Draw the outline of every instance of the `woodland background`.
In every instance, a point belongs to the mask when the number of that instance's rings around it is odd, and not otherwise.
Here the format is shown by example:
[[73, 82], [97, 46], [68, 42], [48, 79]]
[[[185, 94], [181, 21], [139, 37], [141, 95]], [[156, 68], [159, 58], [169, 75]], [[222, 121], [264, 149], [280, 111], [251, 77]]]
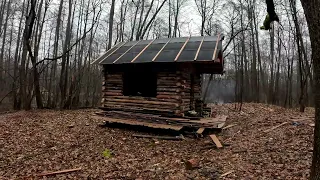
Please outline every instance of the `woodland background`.
[[280, 18], [280, 24], [275, 23], [273, 28], [270, 32], [259, 29], [263, 22], [266, 12], [265, 0], [131, 0], [1, 0], [0, 8], [0, 110], [13, 109], [50, 108], [64, 109], [99, 106], [102, 75], [101, 68], [91, 63], [113, 45], [121, 41], [170, 37], [197, 36], [215, 35], [221, 33], [226, 36], [224, 40], [225, 74], [212, 76], [208, 75], [204, 76], [203, 87], [207, 88], [208, 81], [210, 81], [208, 101], [217, 103], [230, 102], [259, 102], [273, 104], [288, 107], [299, 107], [302, 112], [305, 106], [313, 106], [313, 71], [311, 61], [311, 49], [307, 25], [301, 5], [294, 0], [275, 0], [276, 10]]

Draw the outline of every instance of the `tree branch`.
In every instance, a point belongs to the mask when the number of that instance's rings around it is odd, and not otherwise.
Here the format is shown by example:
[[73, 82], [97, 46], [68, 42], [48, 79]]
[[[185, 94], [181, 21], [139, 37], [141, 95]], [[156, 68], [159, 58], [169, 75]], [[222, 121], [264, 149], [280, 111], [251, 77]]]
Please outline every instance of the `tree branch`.
[[44, 62], [45, 61], [54, 61], [60, 59], [64, 57], [71, 51], [72, 51], [73, 47], [77, 45], [79, 42], [85, 38], [86, 38], [87, 35], [94, 27], [101, 12], [101, 8], [94, 22], [88, 31], [85, 32], [84, 35], [73, 44], [72, 45], [70, 48], [61, 55], [57, 57], [53, 58], [45, 58], [35, 64], [35, 66], [39, 65], [39, 64]]
[[230, 38], [227, 44], [223, 50], [224, 53], [234, 38], [240, 33], [244, 31], [248, 30], [249, 22], [246, 27], [246, 28], [240, 30], [232, 36]]

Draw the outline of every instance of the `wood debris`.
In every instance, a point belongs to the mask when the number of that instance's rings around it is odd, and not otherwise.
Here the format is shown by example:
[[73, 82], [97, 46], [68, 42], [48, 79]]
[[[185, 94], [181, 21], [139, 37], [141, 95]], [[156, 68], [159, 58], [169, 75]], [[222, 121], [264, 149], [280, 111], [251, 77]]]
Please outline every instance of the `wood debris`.
[[276, 129], [284, 125], [288, 124], [288, 122], [284, 122], [280, 124], [271, 128], [271, 129], [266, 130], [263, 132], [267, 133]]
[[224, 177], [234, 172], [234, 170], [230, 170], [232, 171], [229, 171], [221, 175], [220, 177]]
[[209, 135], [210, 137], [217, 147], [218, 148], [222, 148], [223, 147], [219, 140], [215, 134], [211, 134], [213, 135]]
[[205, 130], [205, 128], [199, 128], [196, 133], [199, 134], [201, 134], [202, 136], [202, 134]]
[[232, 124], [228, 125], [222, 128], [222, 130], [228, 129], [232, 127], [237, 126], [237, 124]]
[[79, 171], [82, 169], [80, 168], [76, 168], [74, 169], [70, 169], [58, 171], [52, 172], [45, 172], [37, 175], [35, 175], [39, 177], [53, 175], [60, 174], [72, 172]]
[[80, 168], [77, 168], [73, 169], [68, 169], [59, 171], [49, 172], [45, 172], [38, 174], [37, 174], [34, 176], [30, 175], [32, 176], [28, 176], [21, 178], [23, 179], [27, 179], [29, 178], [40, 177], [54, 175], [68, 173], [72, 172], [79, 171], [82, 169]]
[[144, 138], [152, 138], [156, 139], [171, 140], [183, 140], [185, 139], [183, 135], [177, 136], [159, 136], [145, 135], [141, 135], [136, 134], [132, 135], [133, 137]]

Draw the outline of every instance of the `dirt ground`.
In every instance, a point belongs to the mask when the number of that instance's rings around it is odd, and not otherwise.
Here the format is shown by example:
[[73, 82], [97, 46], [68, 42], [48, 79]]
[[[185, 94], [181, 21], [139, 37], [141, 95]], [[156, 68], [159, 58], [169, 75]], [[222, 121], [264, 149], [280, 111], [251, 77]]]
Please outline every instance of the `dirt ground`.
[[[132, 137], [132, 134], [147, 134], [131, 130], [106, 127], [99, 127], [100, 121], [90, 117], [95, 110], [79, 110], [67, 111], [37, 110], [28, 112], [22, 111], [0, 115], [0, 179], [17, 179], [47, 171], [56, 171], [81, 167], [80, 171], [46, 177], [49, 179], [174, 179], [291, 179], [307, 179], [309, 175], [309, 170], [311, 163], [313, 135], [313, 110], [308, 108], [306, 113], [301, 114], [295, 110], [287, 110], [279, 107], [260, 104], [244, 104], [242, 112], [234, 111], [234, 104], [221, 105], [213, 106], [218, 113], [228, 115], [227, 125], [233, 124], [237, 125], [222, 131], [217, 136], [225, 146], [221, 149], [216, 149], [208, 136], [198, 139], [190, 138], [180, 141], [145, 139]], [[192, 158], [199, 161], [199, 167], [192, 170], [186, 170], [184, 162]], [[112, 152], [111, 157], [106, 157], [102, 154], [106, 149]], [[284, 122], [289, 123], [274, 129], [270, 129]], [[230, 174], [221, 177], [225, 172]]]

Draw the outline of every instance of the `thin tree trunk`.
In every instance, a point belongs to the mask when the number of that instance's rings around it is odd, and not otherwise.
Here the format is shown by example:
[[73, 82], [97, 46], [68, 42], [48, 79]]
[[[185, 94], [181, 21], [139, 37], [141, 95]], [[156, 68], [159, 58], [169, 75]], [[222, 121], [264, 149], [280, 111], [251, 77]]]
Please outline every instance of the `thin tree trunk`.
[[114, 14], [115, 4], [115, 0], [112, 0], [111, 8], [109, 18], [109, 38], [108, 45], [108, 49], [110, 49], [112, 45], [112, 41], [113, 29], [113, 24]]
[[[4, 74], [5, 70], [4, 63], [4, 53], [6, 41], [6, 38], [8, 22], [10, 11], [11, 0], [9, 0], [7, 4], [6, 17], [4, 23], [4, 29], [2, 35], [3, 36], [2, 41], [2, 45], [0, 55], [0, 83], [4, 85], [1, 85], [0, 88], [0, 93], [3, 89], [4, 90], [6, 82], [4, 78], [5, 77]], [[2, 26], [2, 23], [0, 22], [0, 26]], [[1, 34], [1, 30], [0, 28], [0, 32]], [[0, 13], [3, 14], [5, 13]], [[2, 16], [4, 15], [0, 15]], [[1, 17], [0, 18], [2, 19]]]
[[[68, 62], [69, 54], [68, 52], [67, 55], [62, 57], [61, 68], [60, 82], [59, 83], [61, 95], [60, 108], [64, 108], [65, 107], [67, 91], [67, 76], [68, 66], [69, 60]], [[68, 50], [71, 38], [71, 27], [72, 9], [72, 0], [69, 0], [69, 3], [68, 18], [66, 32], [66, 38], [64, 44], [63, 52], [67, 52], [67, 50]]]

